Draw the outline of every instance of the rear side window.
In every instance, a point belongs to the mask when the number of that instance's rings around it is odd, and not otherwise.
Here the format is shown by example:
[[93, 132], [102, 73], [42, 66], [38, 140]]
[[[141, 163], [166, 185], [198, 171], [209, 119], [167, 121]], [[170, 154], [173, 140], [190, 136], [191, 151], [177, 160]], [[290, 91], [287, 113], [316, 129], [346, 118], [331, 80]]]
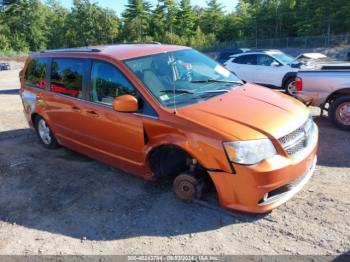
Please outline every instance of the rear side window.
[[25, 77], [25, 84], [39, 88], [45, 88], [47, 87], [47, 83], [46, 79], [47, 75], [47, 67], [48, 59], [46, 58], [33, 58], [29, 63], [26, 70]]
[[71, 59], [59, 58], [52, 60], [51, 73], [51, 91], [59, 93], [78, 98], [82, 98], [83, 77], [85, 69], [86, 62], [81, 59]]
[[129, 94], [135, 96], [136, 92], [134, 88], [125, 77], [117, 68], [110, 64], [104, 62], [100, 62], [94, 61], [92, 68], [91, 79], [92, 83], [91, 84], [92, 88], [91, 93], [91, 101], [101, 103], [108, 105], [112, 105], [113, 99], [117, 97], [122, 95]]
[[240, 56], [236, 58], [235, 58], [233, 62], [239, 64], [256, 65], [257, 63], [257, 56], [255, 55], [244, 55]]

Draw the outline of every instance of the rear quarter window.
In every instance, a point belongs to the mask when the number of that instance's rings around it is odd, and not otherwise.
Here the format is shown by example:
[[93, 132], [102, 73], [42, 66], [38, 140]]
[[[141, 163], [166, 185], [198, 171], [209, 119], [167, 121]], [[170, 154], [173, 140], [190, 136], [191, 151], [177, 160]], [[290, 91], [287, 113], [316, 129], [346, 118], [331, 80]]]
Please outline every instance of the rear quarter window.
[[51, 91], [54, 92], [59, 93], [73, 97], [82, 98], [83, 77], [86, 65], [86, 61], [82, 59], [75, 59], [57, 58], [52, 59], [51, 72]]
[[39, 88], [46, 88], [47, 86], [47, 79], [46, 81], [47, 75], [47, 68], [48, 58], [32, 58], [28, 64], [25, 75], [24, 80], [25, 80], [25, 84]]

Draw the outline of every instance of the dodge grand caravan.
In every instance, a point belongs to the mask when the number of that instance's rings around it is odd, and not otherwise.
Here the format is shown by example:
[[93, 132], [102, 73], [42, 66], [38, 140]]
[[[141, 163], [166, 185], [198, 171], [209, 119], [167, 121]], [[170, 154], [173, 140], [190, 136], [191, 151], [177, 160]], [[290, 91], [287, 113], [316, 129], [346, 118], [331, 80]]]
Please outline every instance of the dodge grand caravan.
[[25, 115], [31, 127], [35, 129], [39, 139], [44, 146], [51, 149], [61, 145], [151, 181], [166, 176], [174, 178], [174, 191], [179, 198], [188, 201], [201, 197], [207, 181], [214, 183], [220, 204], [224, 208], [254, 213], [268, 212], [288, 200], [301, 189], [310, 178], [315, 168], [318, 136], [318, 131], [306, 107], [296, 100], [281, 93], [252, 84], [246, 84], [213, 60], [191, 48], [171, 45], [149, 44], [125, 44], [101, 47], [53, 50], [31, 55], [26, 62], [21, 78], [21, 94]]

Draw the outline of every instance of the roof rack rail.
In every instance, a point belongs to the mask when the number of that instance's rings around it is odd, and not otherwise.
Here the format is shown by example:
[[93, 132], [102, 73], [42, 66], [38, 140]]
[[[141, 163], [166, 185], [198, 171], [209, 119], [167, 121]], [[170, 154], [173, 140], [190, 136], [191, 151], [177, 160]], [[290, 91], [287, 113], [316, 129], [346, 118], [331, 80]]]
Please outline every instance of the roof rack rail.
[[52, 53], [69, 52], [101, 52], [101, 50], [97, 48], [93, 48], [84, 47], [80, 48], [71, 48], [55, 49], [47, 50], [40, 52], [43, 53]]
[[160, 42], [154, 41], [150, 41], [148, 42], [121, 42], [113, 44], [111, 45], [126, 45], [131, 44], [129, 45], [136, 44], [151, 44], [162, 45], [162, 43]]

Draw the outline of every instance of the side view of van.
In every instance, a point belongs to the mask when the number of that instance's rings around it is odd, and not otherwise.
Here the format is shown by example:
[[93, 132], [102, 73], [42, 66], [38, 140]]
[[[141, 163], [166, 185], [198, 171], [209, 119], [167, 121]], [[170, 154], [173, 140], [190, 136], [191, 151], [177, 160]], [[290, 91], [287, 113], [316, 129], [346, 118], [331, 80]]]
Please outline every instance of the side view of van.
[[40, 141], [45, 148], [53, 149], [61, 145], [125, 171], [142, 177], [147, 180], [169, 177], [173, 178], [174, 191], [179, 198], [188, 201], [201, 197], [208, 180], [213, 181], [220, 204], [223, 208], [253, 213], [267, 212], [289, 200], [305, 185], [312, 175], [317, 159], [318, 129], [307, 109], [301, 102], [284, 94], [253, 84], [244, 83], [228, 70], [198, 51], [187, 47], [155, 44], [124, 44], [99, 47], [53, 50], [30, 55], [22, 71], [20, 92], [27, 121], [36, 132]]

